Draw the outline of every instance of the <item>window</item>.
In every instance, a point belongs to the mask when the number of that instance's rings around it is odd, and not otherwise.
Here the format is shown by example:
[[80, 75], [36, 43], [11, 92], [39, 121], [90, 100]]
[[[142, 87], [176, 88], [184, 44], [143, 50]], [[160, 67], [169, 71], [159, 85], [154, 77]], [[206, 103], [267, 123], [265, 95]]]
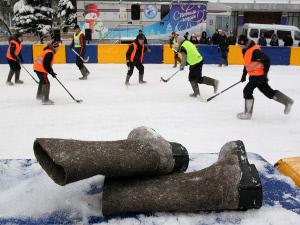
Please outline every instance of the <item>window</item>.
[[272, 34], [274, 34], [274, 30], [269, 30], [261, 29], [260, 32], [260, 34], [264, 33], [264, 36], [267, 38], [271, 38]]
[[294, 39], [300, 41], [300, 32], [299, 31], [295, 31], [295, 35], [294, 33], [295, 36]]
[[242, 31], [242, 34], [247, 36], [248, 31], [249, 30], [244, 28]]
[[258, 38], [258, 29], [251, 29], [250, 32], [250, 34], [249, 34], [251, 38]]
[[140, 20], [140, 5], [138, 4], [134, 4], [132, 5], [131, 6], [131, 19], [134, 20]]
[[164, 18], [167, 19], [168, 21], [169, 17], [169, 16], [166, 18], [165, 17], [169, 14], [170, 8], [170, 6], [168, 5], [161, 5], [161, 20], [164, 20]]
[[287, 34], [290, 34], [291, 36], [291, 31], [277, 30], [277, 35], [279, 39], [283, 39]]

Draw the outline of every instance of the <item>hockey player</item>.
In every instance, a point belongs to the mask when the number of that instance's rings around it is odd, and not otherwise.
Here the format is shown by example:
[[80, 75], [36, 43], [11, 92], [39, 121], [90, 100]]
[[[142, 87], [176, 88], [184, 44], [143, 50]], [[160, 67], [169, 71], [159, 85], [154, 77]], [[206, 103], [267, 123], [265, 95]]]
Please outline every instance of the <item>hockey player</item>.
[[20, 60], [23, 62], [22, 53], [21, 55], [22, 44], [23, 38], [21, 34], [17, 33], [10, 37], [9, 43], [9, 47], [8, 47], [6, 56], [7, 58], [8, 63], [10, 67], [10, 70], [7, 79], [7, 85], [13, 85], [13, 83], [11, 81], [12, 78], [15, 73], [15, 84], [23, 84], [23, 82], [24, 81], [20, 80], [20, 69], [21, 71]]
[[177, 66], [177, 62], [181, 63], [181, 60], [178, 55], [179, 46], [176, 39], [177, 39], [178, 36], [179, 35], [174, 32], [173, 33], [172, 31], [171, 36], [169, 43], [170, 47], [174, 52], [174, 64], [173, 68], [176, 68]]
[[218, 88], [219, 82], [218, 80], [209, 77], [203, 76], [202, 75], [203, 58], [197, 49], [197, 48], [194, 44], [189, 41], [184, 39], [184, 38], [179, 36], [177, 39], [178, 42], [180, 47], [179, 50], [182, 56], [180, 68], [180, 70], [184, 70], [184, 67], [188, 64], [190, 65], [189, 72], [189, 80], [191, 84], [193, 91], [193, 93], [189, 95], [192, 97], [200, 97], [200, 93], [198, 83], [213, 86], [214, 90], [214, 93], [216, 93]]
[[135, 40], [130, 44], [128, 49], [126, 53], [126, 64], [128, 68], [128, 70], [126, 78], [125, 85], [130, 85], [129, 82], [131, 76], [132, 76], [134, 68], [135, 67], [138, 69], [139, 73], [139, 83], [142, 84], [147, 82], [143, 80], [144, 72], [144, 67], [142, 63], [143, 57], [146, 50], [144, 44], [144, 36], [139, 34]]
[[56, 77], [57, 74], [53, 71], [52, 66], [54, 58], [59, 46], [59, 42], [55, 41], [52, 41], [51, 44], [48, 44], [34, 61], [33, 68], [37, 75], [39, 79], [39, 84], [36, 98], [40, 100], [42, 100], [42, 104], [49, 105], [54, 104], [54, 102], [53, 101], [49, 99], [50, 85], [47, 75], [51, 74], [53, 78], [57, 78]]
[[78, 55], [76, 55], [76, 64], [78, 67], [82, 75], [83, 76], [78, 79], [85, 80], [86, 80], [88, 75], [90, 74], [90, 73], [83, 63], [82, 59], [78, 56], [79, 54], [82, 58], [84, 58], [86, 46], [86, 42], [84, 33], [80, 31], [80, 29], [79, 25], [75, 25], [74, 28], [74, 32], [72, 41], [71, 46], [78, 54]]
[[284, 110], [284, 114], [288, 114], [290, 112], [293, 102], [293, 100], [281, 92], [277, 90], [273, 90], [269, 85], [267, 76], [270, 66], [270, 61], [268, 56], [262, 52], [260, 46], [256, 45], [254, 41], [250, 40], [244, 35], [240, 35], [238, 39], [238, 44], [242, 50], [244, 63], [244, 68], [241, 80], [242, 82], [246, 81], [246, 75], [249, 74], [249, 81], [245, 87], [243, 93], [245, 100], [245, 107], [244, 112], [236, 114], [239, 119], [245, 119], [249, 120], [252, 116], [254, 102], [253, 93], [254, 89], [258, 88], [265, 96], [278, 102], [284, 104], [285, 108]]

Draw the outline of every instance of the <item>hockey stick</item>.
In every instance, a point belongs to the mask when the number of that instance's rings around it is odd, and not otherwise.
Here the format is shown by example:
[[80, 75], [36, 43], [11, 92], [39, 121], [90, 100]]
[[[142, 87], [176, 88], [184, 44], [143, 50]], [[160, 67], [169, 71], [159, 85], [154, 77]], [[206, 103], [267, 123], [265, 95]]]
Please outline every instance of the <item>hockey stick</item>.
[[34, 77], [26, 68], [23, 64], [20, 63], [20, 64], [22, 67], [31, 77], [38, 85], [39, 83]]
[[81, 60], [86, 63], [89, 61], [89, 57], [88, 55], [87, 59], [82, 58], [73, 48], [71, 48], [74, 53], [79, 57], [80, 57]]
[[166, 79], [165, 80], [162, 76], [161, 78], [161, 81], [166, 82], [167, 82], [179, 72], [181, 70], [177, 70], [176, 72], [171, 75], [171, 76]]
[[82, 101], [84, 100], [79, 100], [74, 98], [73, 96], [67, 89], [60, 81], [56, 76], [55, 78], [60, 84], [67, 92], [71, 97], [72, 99], [78, 103], [84, 102]]
[[219, 95], [228, 90], [240, 83], [242, 82], [240, 81], [237, 82], [227, 88], [216, 94], [210, 97], [206, 100], [208, 102]]

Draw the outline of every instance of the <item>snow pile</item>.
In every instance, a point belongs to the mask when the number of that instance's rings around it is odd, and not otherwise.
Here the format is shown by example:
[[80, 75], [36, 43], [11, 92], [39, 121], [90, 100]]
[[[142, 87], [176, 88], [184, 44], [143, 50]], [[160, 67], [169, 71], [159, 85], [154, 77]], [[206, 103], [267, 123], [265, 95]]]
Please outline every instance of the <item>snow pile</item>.
[[37, 35], [43, 35], [48, 34], [51, 30], [52, 25], [53, 21], [53, 16], [54, 10], [50, 8], [43, 5], [48, 3], [40, 3], [36, 1], [28, 1], [21, 0], [17, 2], [16, 2], [13, 8], [14, 14], [14, 16], [13, 21], [14, 19], [16, 29], [21, 33], [33, 33]]
[[76, 24], [77, 17], [76, 16], [76, 8], [73, 4], [71, 0], [60, 0], [58, 4], [58, 10], [57, 17], [60, 18], [61, 18], [61, 25], [72, 25], [72, 26]]

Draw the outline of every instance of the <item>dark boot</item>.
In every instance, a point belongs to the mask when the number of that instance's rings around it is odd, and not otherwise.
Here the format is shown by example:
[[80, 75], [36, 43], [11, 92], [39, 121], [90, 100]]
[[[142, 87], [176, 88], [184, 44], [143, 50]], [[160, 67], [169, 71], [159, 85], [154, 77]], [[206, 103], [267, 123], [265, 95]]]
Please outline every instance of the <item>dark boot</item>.
[[176, 68], [177, 66], [177, 59], [175, 57], [175, 64], [174, 62], [173, 68]]
[[42, 87], [42, 92], [43, 96], [42, 103], [44, 105], [53, 105], [54, 103], [53, 101], [49, 99], [50, 88], [50, 84], [43, 84]]
[[86, 80], [87, 78], [87, 71], [85, 67], [83, 66], [80, 70], [80, 71], [82, 75], [83, 76], [78, 79], [82, 80]]
[[127, 75], [126, 78], [125, 85], [130, 85], [129, 81], [131, 76], [129, 75]]
[[215, 79], [208, 77], [204, 76], [203, 79], [203, 83], [207, 85], [213, 86], [214, 90], [214, 93], [216, 93], [218, 89], [219, 83], [219, 81]]
[[245, 120], [250, 120], [252, 116], [254, 101], [254, 99], [245, 99], [245, 108], [244, 112], [236, 114], [238, 115], [236, 116], [240, 119]]
[[84, 64], [84, 68], [86, 76], [87, 76], [91, 73], [90, 72], [86, 67]]
[[20, 70], [17, 70], [15, 73], [15, 83], [18, 84], [23, 84], [24, 82], [18, 78], [20, 78]]
[[276, 101], [285, 105], [284, 114], [288, 114], [289, 113], [294, 102], [293, 100], [281, 92], [277, 90], [273, 98]]
[[7, 79], [6, 84], [10, 86], [14, 85], [11, 81], [12, 78], [14, 74], [14, 71], [10, 69]]
[[37, 92], [36, 99], [41, 100], [43, 99], [42, 87], [42, 83], [39, 83], [38, 89]]
[[201, 95], [200, 94], [198, 83], [196, 81], [192, 81], [190, 82], [192, 87], [192, 88], [194, 92], [195, 93], [193, 93], [188, 96], [192, 97], [196, 97]]
[[147, 83], [147, 82], [143, 80], [143, 78], [144, 74], [139, 74], [139, 82], [140, 84]]

